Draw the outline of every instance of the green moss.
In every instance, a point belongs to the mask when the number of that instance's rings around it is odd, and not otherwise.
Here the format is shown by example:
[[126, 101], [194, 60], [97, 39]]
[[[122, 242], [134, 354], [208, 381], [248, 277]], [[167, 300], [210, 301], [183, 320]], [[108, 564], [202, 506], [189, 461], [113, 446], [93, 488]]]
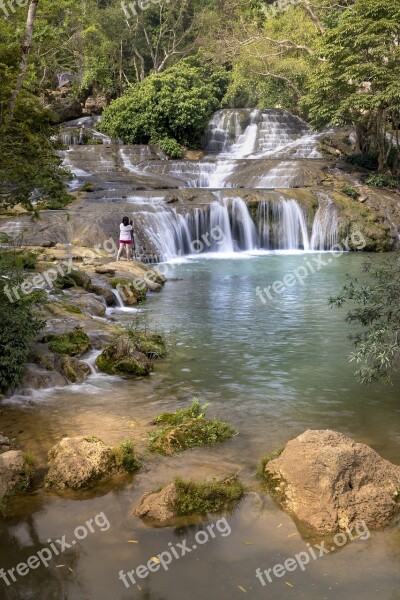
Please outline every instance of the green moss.
[[186, 411], [180, 411], [171, 414], [167, 413], [157, 416], [155, 422], [158, 424], [163, 423], [167, 425], [150, 434], [150, 440], [149, 447], [151, 451], [166, 455], [172, 455], [178, 452], [194, 447], [223, 442], [228, 439], [237, 434], [237, 431], [229, 425], [220, 421], [208, 421], [200, 410], [205, 407], [198, 407], [198, 401], [194, 401], [191, 407]]
[[133, 342], [136, 349], [140, 352], [146, 355], [149, 359], [153, 360], [160, 358], [165, 357], [167, 353], [167, 346], [165, 336], [160, 333], [156, 333], [149, 331], [142, 331], [132, 330], [128, 332], [128, 334]]
[[353, 187], [348, 185], [343, 185], [340, 189], [340, 191], [346, 195], [354, 200], [356, 200], [360, 197], [360, 193]]
[[67, 289], [75, 287], [80, 287], [87, 290], [91, 287], [91, 280], [89, 276], [85, 273], [77, 269], [73, 268], [69, 274], [62, 276], [58, 276], [55, 282], [55, 286], [61, 289]]
[[179, 425], [181, 423], [186, 420], [200, 417], [204, 417], [203, 411], [209, 404], [200, 405], [199, 401], [196, 397], [192, 400], [192, 404], [189, 408], [180, 410], [173, 413], [164, 412], [159, 415], [152, 421], [152, 424], [158, 425], [159, 424], [165, 424], [173, 426]]
[[217, 513], [229, 509], [243, 497], [244, 493], [244, 488], [241, 482], [236, 478], [232, 478], [226, 481], [219, 482], [203, 483], [199, 484], [182, 480], [181, 478], [176, 478], [175, 484], [178, 494], [176, 505], [177, 516], [182, 516], [196, 514]]
[[148, 375], [150, 370], [149, 365], [140, 361], [133, 357], [117, 360], [112, 356], [111, 352], [107, 354], [105, 350], [103, 353], [96, 358], [96, 367], [102, 372], [111, 375], [120, 375], [143, 376]]
[[129, 473], [135, 472], [141, 468], [141, 463], [139, 459], [135, 454], [134, 443], [130, 440], [124, 440], [113, 450], [113, 454], [115, 461], [117, 467], [122, 468]]
[[93, 192], [95, 188], [95, 187], [94, 183], [90, 182], [86, 182], [80, 189], [80, 191], [85, 192]]
[[84, 440], [89, 443], [99, 443], [104, 444], [104, 442], [99, 438], [95, 436], [87, 436], [89, 437], [85, 437]]
[[31, 453], [24, 453], [24, 463], [22, 469], [20, 473], [20, 478], [17, 484], [3, 496], [0, 500], [0, 515], [4, 517], [7, 515], [8, 506], [12, 498], [17, 495], [25, 493], [29, 488], [33, 479], [34, 475], [34, 467], [36, 460]]
[[72, 331], [62, 334], [49, 334], [43, 337], [41, 341], [48, 344], [49, 349], [56, 354], [72, 356], [77, 356], [86, 352], [91, 346], [90, 340], [86, 333], [81, 328], [77, 328]]
[[78, 307], [71, 305], [65, 302], [62, 302], [61, 304], [62, 308], [68, 312], [75, 314], [83, 314], [82, 310]]
[[280, 456], [285, 448], [285, 446], [283, 446], [274, 451], [267, 455], [264, 455], [260, 460], [257, 469], [256, 473], [257, 477], [261, 479], [265, 479], [267, 476], [265, 469], [267, 464], [272, 460]]

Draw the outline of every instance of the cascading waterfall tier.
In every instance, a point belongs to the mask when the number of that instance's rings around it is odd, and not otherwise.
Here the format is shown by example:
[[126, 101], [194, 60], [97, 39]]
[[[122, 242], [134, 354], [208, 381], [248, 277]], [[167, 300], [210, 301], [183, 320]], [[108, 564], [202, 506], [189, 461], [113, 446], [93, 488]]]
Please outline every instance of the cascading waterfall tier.
[[[115, 212], [117, 205], [123, 203], [135, 223], [138, 243], [143, 257], [152, 260], [168, 260], [181, 256], [199, 253], [217, 253], [221, 255], [236, 252], [263, 250], [327, 250], [337, 242], [338, 230], [338, 217], [335, 205], [326, 193], [315, 191], [314, 196], [318, 203], [316, 212], [311, 201], [306, 211], [296, 199], [300, 195], [289, 192], [291, 188], [308, 187], [312, 197], [311, 184], [319, 179], [321, 157], [317, 148], [320, 134], [311, 133], [305, 121], [280, 109], [228, 109], [216, 112], [211, 119], [204, 140], [205, 156], [200, 160], [170, 160], [155, 146], [137, 146], [112, 144], [95, 146], [74, 146], [65, 153], [65, 163], [76, 175], [72, 188], [97, 176], [101, 193], [91, 192], [90, 201], [108, 202]], [[71, 122], [70, 135], [76, 135], [76, 122]], [[256, 194], [248, 193], [254, 189]]]

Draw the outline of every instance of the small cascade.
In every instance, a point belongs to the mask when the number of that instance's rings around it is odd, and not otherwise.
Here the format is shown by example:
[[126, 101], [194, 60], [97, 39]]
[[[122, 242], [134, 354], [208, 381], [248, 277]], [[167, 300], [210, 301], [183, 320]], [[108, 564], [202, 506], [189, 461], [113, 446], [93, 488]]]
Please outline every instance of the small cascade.
[[106, 310], [106, 316], [110, 316], [116, 311], [130, 313], [138, 313], [139, 309], [125, 305], [122, 295], [118, 289], [115, 288], [111, 290], [116, 299], [116, 307], [108, 307]]
[[94, 350], [89, 354], [90, 355], [86, 358], [81, 359], [89, 366], [91, 373], [91, 375], [97, 375], [98, 371], [96, 367], [95, 362], [97, 358], [101, 353], [101, 350]]
[[338, 216], [336, 208], [333, 202], [326, 193], [318, 192], [319, 206], [314, 218], [310, 246], [312, 250], [328, 250], [334, 247], [338, 240]]
[[122, 297], [120, 293], [117, 289], [112, 289], [112, 292], [116, 299], [116, 306], [119, 308], [124, 308], [124, 303]]
[[279, 188], [289, 188], [296, 187], [298, 183], [302, 184], [302, 174], [298, 164], [288, 161], [283, 161], [278, 163], [278, 165], [270, 170], [268, 174], [260, 178], [253, 187], [256, 188], [272, 189]]
[[262, 201], [259, 205], [257, 214], [258, 222], [258, 231], [260, 247], [267, 250], [296, 250], [301, 249], [307, 251], [310, 247], [305, 215], [298, 203], [294, 200], [288, 200], [283, 198], [276, 202]]
[[258, 242], [256, 228], [248, 210], [246, 203], [240, 197], [235, 197], [232, 201], [231, 216], [232, 214], [232, 224], [231, 226], [234, 239], [240, 240], [241, 244], [240, 249], [246, 251], [255, 250], [258, 246]]
[[260, 114], [260, 110], [255, 110], [250, 113], [250, 122], [242, 134], [240, 134], [236, 142], [230, 147], [230, 154], [236, 158], [242, 158], [250, 155], [254, 150], [256, 146], [259, 130]]
[[229, 253], [234, 252], [234, 247], [232, 237], [232, 232], [228, 208], [226, 200], [223, 203], [216, 201], [210, 205], [210, 232], [214, 230], [222, 232], [222, 240], [211, 240], [211, 251]]

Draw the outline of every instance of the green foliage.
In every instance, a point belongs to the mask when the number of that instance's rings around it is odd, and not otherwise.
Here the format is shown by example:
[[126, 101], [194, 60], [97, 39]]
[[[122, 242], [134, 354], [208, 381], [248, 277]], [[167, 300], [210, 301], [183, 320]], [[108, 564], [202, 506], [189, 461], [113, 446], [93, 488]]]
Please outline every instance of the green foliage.
[[180, 478], [175, 478], [175, 484], [178, 495], [176, 505], [177, 515], [182, 516], [196, 514], [219, 513], [225, 510], [230, 509], [242, 498], [245, 492], [242, 483], [236, 478], [231, 478], [226, 481], [215, 481], [208, 483], [196, 483], [184, 480]]
[[48, 343], [49, 350], [57, 354], [72, 356], [78, 356], [84, 354], [91, 346], [90, 339], [84, 331], [79, 328], [75, 328], [73, 331], [62, 334], [49, 334], [43, 337], [41, 341], [44, 343]]
[[113, 451], [114, 459], [117, 467], [122, 468], [129, 473], [133, 473], [141, 468], [141, 463], [135, 453], [134, 444], [131, 440], [123, 440]]
[[391, 382], [391, 373], [399, 368], [400, 356], [400, 307], [399, 303], [400, 293], [400, 255], [397, 253], [376, 266], [372, 260], [364, 264], [363, 271], [366, 275], [365, 281], [351, 275], [339, 296], [330, 298], [329, 302], [332, 306], [341, 307], [348, 301], [353, 307], [348, 313], [346, 317], [347, 322], [360, 326], [359, 330], [350, 336], [354, 343], [357, 350], [350, 355], [350, 362], [354, 362], [360, 366], [356, 374], [362, 383], [370, 383], [374, 381]]
[[360, 197], [360, 193], [354, 187], [347, 185], [343, 185], [340, 189], [340, 191], [349, 197], [355, 200], [356, 200]]
[[148, 359], [153, 360], [165, 357], [167, 353], [167, 346], [165, 337], [163, 334], [145, 330], [128, 330], [128, 334], [133, 343], [136, 350], [146, 355]]
[[378, 170], [378, 153], [375, 151], [371, 151], [361, 154], [347, 155], [346, 161], [356, 166], [372, 171]]
[[367, 178], [366, 183], [368, 185], [379, 188], [384, 187], [395, 188], [399, 186], [399, 181], [395, 178], [382, 174], [374, 174], [376, 175], [371, 175]]
[[[224, 91], [216, 83], [215, 73], [211, 65], [202, 65], [194, 57], [184, 60], [160, 74], [147, 77], [143, 82], [131, 86], [125, 94], [116, 100], [104, 111], [101, 123], [102, 130], [110, 136], [119, 138], [128, 143], [143, 144], [151, 142], [155, 143], [166, 138], [174, 139], [179, 144], [190, 145], [197, 143], [203, 134], [210, 115], [220, 106], [220, 101]], [[217, 82], [220, 84], [221, 76]]]
[[199, 406], [198, 400], [194, 400], [192, 406], [185, 411], [179, 411], [175, 413], [164, 413], [155, 418], [155, 423], [166, 425], [153, 432], [150, 433], [150, 442], [149, 447], [151, 451], [158, 452], [165, 455], [172, 455], [176, 453], [193, 447], [223, 442], [228, 439], [237, 434], [237, 431], [229, 425], [220, 421], [209, 421], [205, 419], [202, 410], [204, 406]]
[[8, 251], [0, 254], [0, 381], [0, 394], [4, 393], [10, 388], [16, 387], [20, 382], [24, 367], [28, 359], [33, 341], [46, 322], [38, 315], [37, 306], [42, 300], [42, 295], [32, 294], [19, 294], [20, 299], [16, 299], [14, 295], [10, 295], [10, 290], [15, 287], [17, 291], [24, 280], [23, 273], [23, 260], [19, 251], [12, 252]]
[[272, 460], [279, 457], [282, 453], [285, 448], [285, 446], [281, 447], [267, 455], [263, 456], [260, 460], [257, 469], [256, 474], [259, 479], [265, 479], [266, 475], [265, 469], [267, 464]]
[[152, 421], [152, 424], [158, 425], [161, 424], [165, 424], [173, 426], [181, 424], [184, 421], [188, 419], [203, 418], [204, 416], [204, 410], [210, 405], [207, 403], [202, 406], [197, 398], [193, 398], [191, 406], [185, 409], [180, 410], [173, 413], [164, 412], [159, 415]]
[[166, 154], [168, 158], [173, 159], [180, 159], [182, 156], [182, 149], [179, 143], [174, 139], [168, 138], [164, 138], [158, 142], [160, 149]]
[[397, 41], [400, 31], [400, 4], [391, 0], [382, 0], [378, 3], [373, 0], [355, 0], [324, 33], [321, 39], [319, 51], [324, 60], [312, 75], [308, 92], [302, 103], [308, 109], [312, 122], [316, 126], [352, 124], [355, 128], [358, 140], [358, 146], [364, 154], [376, 150], [378, 157], [378, 167], [382, 172], [389, 167], [389, 157], [393, 150], [392, 143], [386, 134], [390, 125], [399, 123], [400, 91], [398, 84], [400, 73], [399, 48]]

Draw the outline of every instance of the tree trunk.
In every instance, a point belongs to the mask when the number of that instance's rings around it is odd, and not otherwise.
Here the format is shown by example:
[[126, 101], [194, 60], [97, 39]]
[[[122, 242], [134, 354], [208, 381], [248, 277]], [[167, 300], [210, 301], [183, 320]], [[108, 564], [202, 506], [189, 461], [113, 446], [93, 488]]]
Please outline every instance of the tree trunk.
[[21, 90], [26, 77], [29, 56], [37, 8], [39, 0], [30, 0], [25, 28], [24, 42], [22, 48], [22, 57], [20, 67], [20, 72], [9, 102], [8, 114], [6, 115], [5, 122], [8, 126], [13, 121], [16, 104]]

